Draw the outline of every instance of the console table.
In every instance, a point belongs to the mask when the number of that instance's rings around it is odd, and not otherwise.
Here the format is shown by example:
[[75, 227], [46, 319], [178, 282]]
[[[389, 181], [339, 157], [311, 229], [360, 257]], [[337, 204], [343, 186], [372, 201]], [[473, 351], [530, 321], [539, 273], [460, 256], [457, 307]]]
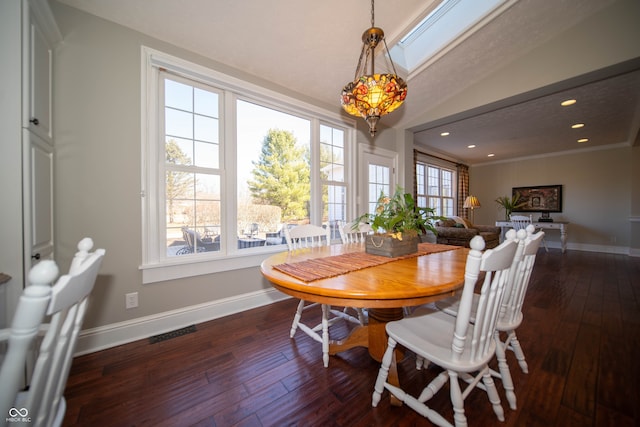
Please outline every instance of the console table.
[[[561, 245], [562, 253], [565, 253], [566, 249], [566, 242], [567, 230], [569, 223], [565, 221], [543, 222], [535, 222], [535, 221], [531, 223], [538, 229], [551, 230], [560, 230]], [[505, 240], [504, 239], [504, 235], [507, 229], [512, 227], [511, 221], [501, 220], [503, 221], [496, 221], [495, 225], [501, 227], [502, 231], [501, 236], [501, 241]]]

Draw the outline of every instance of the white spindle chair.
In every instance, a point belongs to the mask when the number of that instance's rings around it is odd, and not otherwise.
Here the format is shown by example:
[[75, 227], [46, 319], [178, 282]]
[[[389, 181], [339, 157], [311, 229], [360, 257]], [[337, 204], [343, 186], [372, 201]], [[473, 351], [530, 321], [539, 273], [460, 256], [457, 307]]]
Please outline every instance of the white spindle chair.
[[[0, 372], [0, 426], [4, 426], [11, 415], [22, 420], [22, 416], [30, 418], [29, 426], [60, 426], [67, 408], [63, 395], [77, 340], [87, 308], [88, 298], [93, 288], [105, 252], [102, 248], [90, 253], [93, 243], [88, 237], [78, 243], [79, 250], [74, 257], [68, 274], [62, 276], [51, 286], [60, 271], [53, 260], [43, 260], [33, 267], [28, 276], [31, 284], [25, 288], [21, 296], [10, 329], [0, 331], [0, 340], [8, 340], [8, 347]], [[25, 391], [21, 391], [27, 359], [39, 333], [43, 335], [38, 347], [32, 376], [28, 387]], [[49, 323], [43, 324], [46, 315]]]
[[[456, 426], [467, 426], [467, 421], [464, 412], [464, 400], [475, 386], [486, 391], [498, 419], [504, 422], [504, 415], [499, 396], [488, 365], [495, 351], [494, 333], [500, 305], [512, 262], [518, 245], [515, 239], [508, 239], [497, 247], [483, 252], [485, 242], [481, 236], [475, 236], [470, 243], [471, 248], [467, 259], [460, 308], [455, 318], [439, 310], [425, 306], [420, 307], [410, 316], [387, 324], [388, 343], [374, 388], [372, 405], [376, 407], [385, 388], [410, 407], [439, 426], [451, 426], [450, 422], [437, 412], [427, 406], [426, 402], [438, 392], [448, 381]], [[445, 369], [427, 385], [417, 398], [387, 382], [389, 369], [397, 343], [413, 352], [419, 357]], [[481, 271], [485, 273], [481, 288], [480, 301], [476, 314], [475, 323], [469, 322], [474, 292]], [[465, 389], [461, 390], [459, 379], [467, 383]]]
[[339, 228], [341, 239], [343, 244], [356, 243], [360, 243], [364, 242], [367, 236], [373, 232], [373, 230], [370, 224], [355, 221], [353, 222], [343, 223]]
[[[517, 410], [517, 402], [512, 379], [506, 357], [506, 350], [513, 351], [523, 372], [528, 374], [528, 368], [523, 351], [516, 335], [516, 330], [523, 321], [522, 307], [535, 262], [537, 252], [544, 236], [544, 232], [534, 233], [535, 227], [530, 224], [526, 230], [521, 229], [516, 233], [519, 241], [519, 247], [510, 273], [510, 277], [501, 307], [494, 337], [496, 344], [496, 356], [498, 363], [499, 372], [491, 371], [493, 376], [501, 379], [505, 393], [511, 409]], [[459, 308], [459, 298], [451, 297], [436, 302], [436, 307], [450, 315], [455, 316]], [[471, 321], [474, 322], [475, 314], [479, 300], [479, 294], [474, 294], [471, 313]], [[505, 340], [501, 338], [502, 334], [506, 334]], [[514, 233], [511, 229], [508, 233]]]
[[[513, 229], [517, 231], [522, 229], [526, 229], [528, 225], [533, 225], [532, 215], [510, 215], [510, 221], [512, 224]], [[542, 243], [545, 248], [545, 251], [548, 252], [548, 248], [546, 242], [543, 237]], [[536, 228], [535, 230], [539, 231], [541, 230]]]
[[[295, 313], [290, 332], [290, 337], [293, 338], [298, 328], [315, 340], [322, 344], [323, 361], [324, 367], [328, 367], [329, 359], [329, 326], [340, 319], [344, 319], [356, 324], [364, 324], [364, 317], [361, 310], [355, 309], [358, 314], [358, 318], [353, 317], [347, 313], [347, 306], [341, 311], [333, 309], [329, 304], [308, 303], [304, 300], [300, 300]], [[290, 229], [285, 227], [285, 236], [289, 250], [294, 251], [298, 249], [330, 245], [330, 230], [322, 227], [310, 224], [296, 226]], [[322, 312], [321, 323], [313, 326], [307, 324], [302, 321], [302, 316], [305, 311], [320, 304]]]

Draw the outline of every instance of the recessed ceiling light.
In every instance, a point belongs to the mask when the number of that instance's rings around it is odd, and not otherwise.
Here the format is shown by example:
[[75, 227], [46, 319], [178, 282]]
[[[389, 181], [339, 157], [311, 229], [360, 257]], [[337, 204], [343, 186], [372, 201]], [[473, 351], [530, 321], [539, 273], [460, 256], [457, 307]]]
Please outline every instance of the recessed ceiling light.
[[443, 132], [439, 135], [443, 136], [447, 136], [451, 134], [448, 132]]
[[576, 141], [579, 143], [582, 143], [587, 142], [590, 140], [587, 138], [583, 138]]
[[581, 128], [585, 126], [583, 123], [577, 123], [570, 126], [574, 129], [576, 129]]
[[577, 101], [574, 99], [569, 99], [562, 102], [561, 103], [562, 106], [569, 106], [575, 104]]
[[471, 144], [471, 145], [466, 146], [469, 148], [474, 148], [477, 146], [475, 144]]
[[493, 157], [496, 155], [493, 153], [491, 153], [486, 156], [488, 157]]

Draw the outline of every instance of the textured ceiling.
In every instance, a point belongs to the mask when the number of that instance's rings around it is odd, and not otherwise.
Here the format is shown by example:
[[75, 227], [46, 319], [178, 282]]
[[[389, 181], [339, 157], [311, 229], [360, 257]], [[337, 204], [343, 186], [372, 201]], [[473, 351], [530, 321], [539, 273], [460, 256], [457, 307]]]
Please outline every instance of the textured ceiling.
[[[554, 93], [527, 101], [442, 124], [416, 133], [414, 138], [420, 146], [433, 149], [441, 155], [462, 159], [471, 164], [531, 156], [555, 152], [588, 149], [610, 144], [622, 144], [635, 139], [637, 133], [640, 98], [640, 71], [635, 71]], [[559, 104], [566, 99], [579, 99], [576, 104], [564, 108]], [[584, 123], [584, 128], [572, 129], [572, 124]], [[588, 143], [577, 143], [579, 138], [589, 138]], [[450, 132], [449, 136], [441, 136], [441, 132]], [[476, 148], [467, 148], [471, 144], [475, 144]], [[495, 157], [487, 157], [492, 152]]]
[[[497, 70], [617, 0], [559, 0], [542, 4], [539, 0], [505, 0], [504, 10], [484, 26], [449, 48], [408, 80], [409, 95], [404, 105], [394, 113], [381, 119], [384, 125], [417, 130], [415, 141], [420, 146], [469, 164], [508, 159], [583, 148], [575, 142], [580, 131], [572, 131], [566, 124], [574, 119], [587, 123], [584, 132], [589, 131], [589, 147], [634, 140], [638, 127], [640, 81], [637, 73], [614, 79], [598, 77], [592, 86], [585, 86], [582, 80], [574, 90], [580, 92], [581, 102], [570, 109], [558, 111], [558, 99], [566, 95], [556, 92], [572, 88], [554, 88], [553, 92], [536, 94], [535, 98], [508, 108], [494, 106], [479, 116], [474, 112], [431, 123], [423, 119], [430, 108], [482, 81]], [[340, 111], [339, 94], [343, 85], [352, 79], [361, 46], [361, 34], [370, 24], [370, 0], [326, 0], [313, 2], [297, 0], [187, 0], [57, 0], [57, 1], [141, 32], [316, 99]], [[379, 0], [375, 5], [376, 25], [384, 29], [388, 44], [394, 43], [429, 12], [439, 2], [435, 0]], [[438, 136], [443, 124], [452, 135], [445, 139]], [[465, 148], [471, 141], [479, 147], [473, 150]], [[496, 158], [486, 158], [488, 152], [495, 152]]]

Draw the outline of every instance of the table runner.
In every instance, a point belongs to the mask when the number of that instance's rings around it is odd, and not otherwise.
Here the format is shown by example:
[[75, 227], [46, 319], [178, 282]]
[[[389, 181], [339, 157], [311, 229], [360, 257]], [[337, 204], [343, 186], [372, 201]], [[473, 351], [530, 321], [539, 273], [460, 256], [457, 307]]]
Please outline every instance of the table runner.
[[416, 257], [433, 253], [459, 249], [461, 247], [449, 245], [428, 243], [419, 243], [417, 252], [399, 257], [388, 257], [361, 252], [352, 252], [328, 257], [311, 259], [293, 263], [285, 263], [272, 266], [275, 269], [305, 282], [310, 282], [322, 279], [333, 277], [366, 268], [380, 265], [398, 260]]

